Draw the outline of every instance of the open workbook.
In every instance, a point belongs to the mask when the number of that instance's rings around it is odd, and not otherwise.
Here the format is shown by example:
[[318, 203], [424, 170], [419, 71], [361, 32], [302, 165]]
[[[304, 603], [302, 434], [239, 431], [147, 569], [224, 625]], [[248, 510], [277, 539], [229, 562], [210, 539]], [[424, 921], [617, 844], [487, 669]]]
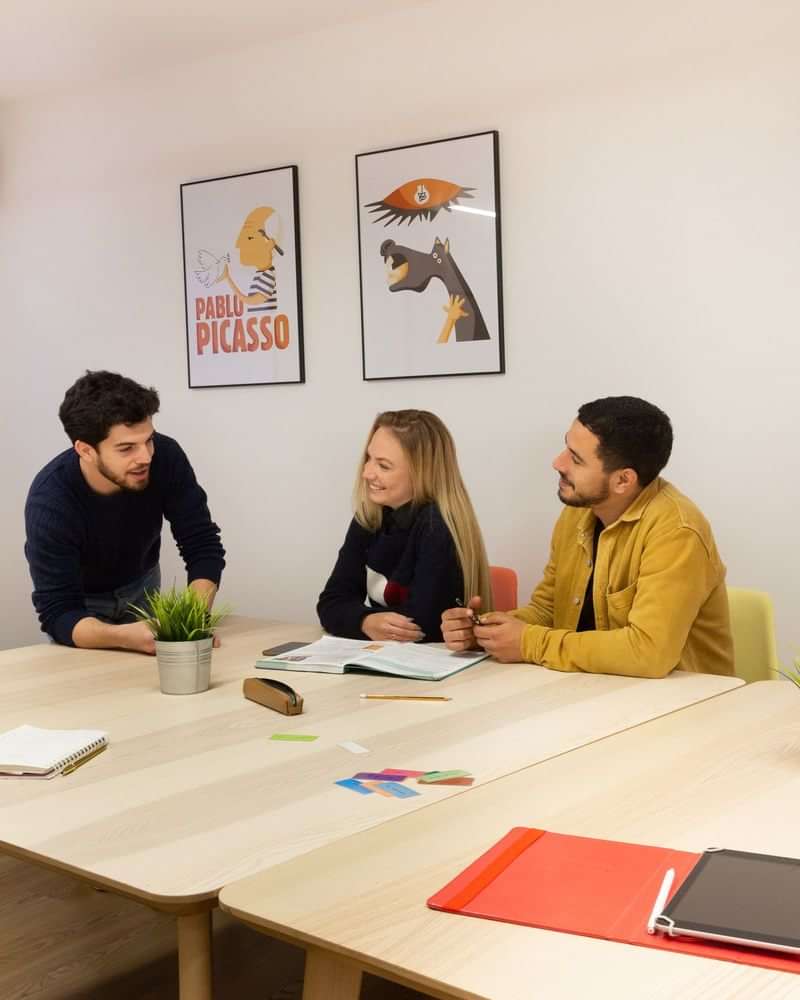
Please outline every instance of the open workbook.
[[51, 778], [72, 769], [107, 746], [107, 734], [99, 730], [54, 730], [22, 725], [14, 729], [0, 734], [0, 777], [24, 777]]
[[256, 663], [257, 668], [331, 673], [364, 672], [389, 675], [418, 680], [438, 681], [488, 658], [484, 651], [453, 652], [443, 647], [410, 643], [355, 640], [325, 636], [318, 641], [291, 649], [268, 651]]

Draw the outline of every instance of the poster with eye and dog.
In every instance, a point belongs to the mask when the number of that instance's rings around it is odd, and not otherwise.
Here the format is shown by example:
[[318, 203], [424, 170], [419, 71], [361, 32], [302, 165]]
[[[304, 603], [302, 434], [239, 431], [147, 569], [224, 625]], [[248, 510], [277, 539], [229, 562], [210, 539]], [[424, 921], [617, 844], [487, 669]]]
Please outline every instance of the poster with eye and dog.
[[296, 165], [181, 184], [181, 197], [189, 387], [226, 386], [304, 382], [304, 367], [297, 179]]
[[363, 374], [364, 380], [504, 372], [499, 186], [498, 132], [494, 131], [356, 155], [356, 168], [361, 291]]

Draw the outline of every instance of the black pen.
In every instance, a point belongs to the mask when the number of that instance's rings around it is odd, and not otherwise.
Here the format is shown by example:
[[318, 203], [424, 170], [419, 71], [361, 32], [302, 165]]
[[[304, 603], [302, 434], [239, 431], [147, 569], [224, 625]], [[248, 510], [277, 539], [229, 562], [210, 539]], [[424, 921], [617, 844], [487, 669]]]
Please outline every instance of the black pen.
[[464, 608], [469, 611], [472, 617], [473, 624], [476, 624], [480, 626], [485, 625], [482, 621], [479, 613], [474, 609], [468, 607], [464, 604], [460, 598], [457, 598], [456, 601], [457, 606]]

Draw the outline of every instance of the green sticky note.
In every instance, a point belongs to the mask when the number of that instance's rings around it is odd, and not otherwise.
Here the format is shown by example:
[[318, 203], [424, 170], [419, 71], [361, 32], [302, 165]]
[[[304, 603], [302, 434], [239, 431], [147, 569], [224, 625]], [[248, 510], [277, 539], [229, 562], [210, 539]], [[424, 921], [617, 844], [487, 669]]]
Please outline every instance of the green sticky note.
[[315, 735], [296, 733], [276, 733], [271, 736], [270, 740], [286, 741], [309, 742], [316, 740], [319, 736]]
[[445, 779], [470, 776], [469, 772], [462, 770], [450, 770], [446, 771], [439, 771], [429, 772], [418, 777], [418, 783], [434, 783]]

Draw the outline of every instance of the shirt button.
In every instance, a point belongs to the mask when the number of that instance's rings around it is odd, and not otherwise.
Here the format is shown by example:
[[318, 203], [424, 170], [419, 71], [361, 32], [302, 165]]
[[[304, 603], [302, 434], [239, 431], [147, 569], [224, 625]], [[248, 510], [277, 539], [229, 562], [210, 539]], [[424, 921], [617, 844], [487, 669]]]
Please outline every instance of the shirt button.
[[581, 601], [580, 597], [575, 596], [577, 597], [574, 598], [574, 603], [575, 605], [579, 605]]
[[586, 567], [591, 567], [592, 563], [593, 562], [589, 559], [587, 559], [586, 565], [588, 566]]

